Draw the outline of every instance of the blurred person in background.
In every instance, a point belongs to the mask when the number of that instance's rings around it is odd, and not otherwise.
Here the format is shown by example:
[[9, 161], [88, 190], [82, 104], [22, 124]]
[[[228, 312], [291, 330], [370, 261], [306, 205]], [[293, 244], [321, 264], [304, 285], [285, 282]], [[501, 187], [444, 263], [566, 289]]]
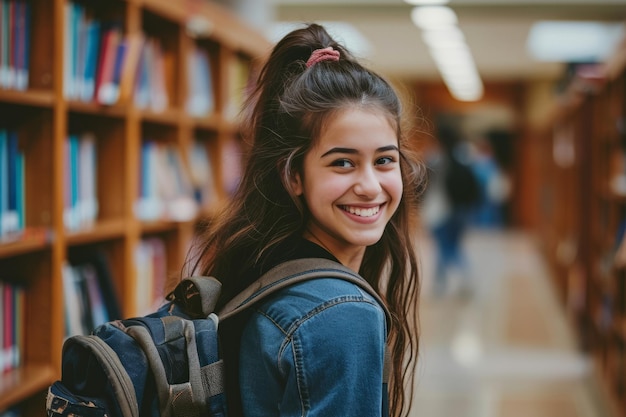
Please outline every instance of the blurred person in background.
[[436, 260], [433, 292], [435, 296], [443, 296], [448, 290], [448, 283], [451, 273], [455, 270], [460, 274], [460, 288], [462, 294], [471, 294], [471, 279], [468, 262], [462, 245], [472, 211], [481, 198], [480, 185], [471, 168], [472, 156], [468, 143], [463, 139], [457, 118], [442, 116], [437, 118], [435, 137], [436, 144], [426, 157], [426, 162], [429, 167], [429, 180], [422, 207], [422, 220], [433, 238], [436, 248]]

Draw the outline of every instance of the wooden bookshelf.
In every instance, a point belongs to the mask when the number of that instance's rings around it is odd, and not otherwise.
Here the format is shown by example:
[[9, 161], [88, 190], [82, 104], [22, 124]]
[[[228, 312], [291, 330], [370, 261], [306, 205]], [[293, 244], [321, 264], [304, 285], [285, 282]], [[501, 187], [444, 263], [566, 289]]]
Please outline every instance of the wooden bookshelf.
[[[30, 0], [31, 19], [27, 29], [30, 40], [28, 50], [28, 85], [26, 89], [0, 88], [0, 130], [15, 132], [24, 163], [22, 231], [0, 236], [0, 282], [15, 283], [25, 289], [23, 315], [21, 360], [19, 366], [0, 374], [0, 412], [15, 408], [23, 417], [43, 414], [45, 391], [60, 376], [62, 344], [66, 336], [63, 272], [66, 265], [79, 262], [95, 253], [101, 254], [106, 260], [123, 317], [139, 315], [137, 249], [143, 240], [157, 239], [163, 243], [167, 278], [177, 280], [197, 223], [226, 202], [229, 194], [223, 189], [225, 173], [237, 176], [220, 162], [231, 140], [238, 141], [238, 132], [230, 106], [241, 101], [248, 80], [240, 80], [242, 73], [252, 73], [269, 51], [270, 45], [260, 33], [249, 27], [223, 7], [207, 1], [193, 0], [113, 0], [103, 3], [84, 0]], [[68, 95], [68, 46], [66, 38], [71, 23], [68, 11], [70, 3], [83, 7], [85, 19], [97, 20], [102, 26], [117, 26], [123, 39], [142, 37], [159, 45], [162, 62], [163, 107], [137, 106], [135, 89], [120, 91], [127, 73], [121, 73], [119, 99], [107, 105], [98, 102], [86, 93], [88, 99]], [[194, 169], [189, 153], [193, 147], [208, 154], [215, 196], [196, 201], [195, 213], [186, 219], [173, 218], [166, 211], [155, 217], [143, 218], [137, 206], [143, 186], [142, 149], [147, 140], [178, 150], [183, 172], [188, 174]], [[89, 208], [68, 212], [68, 168], [72, 163], [68, 136], [92, 135], [95, 154], [93, 176], [97, 206], [95, 218], [88, 218]], [[188, 96], [193, 89], [189, 76], [189, 54], [197, 48], [207, 57], [211, 88], [210, 109], [201, 114], [189, 114]], [[78, 213], [86, 220], [70, 227], [67, 220]], [[88, 91], [86, 80], [79, 91]], [[234, 65], [245, 66], [233, 73]]]
[[[578, 331], [581, 348], [592, 356], [595, 367], [594, 375], [614, 417], [626, 417], [626, 245], [620, 250], [620, 245], [624, 244], [624, 227], [626, 220], [626, 64], [626, 42], [611, 60], [597, 67], [596, 76], [590, 77], [579, 74], [572, 79], [569, 87], [562, 95], [545, 134], [543, 173], [546, 179], [543, 190], [545, 209], [544, 238], [547, 256], [553, 266], [556, 284], [573, 324]], [[563, 164], [557, 155], [562, 150], [565, 160], [570, 150], [572, 159], [571, 164]], [[564, 242], [570, 242], [572, 250], [566, 251], [566, 257], [558, 249]], [[558, 143], [564, 140], [571, 143]]]

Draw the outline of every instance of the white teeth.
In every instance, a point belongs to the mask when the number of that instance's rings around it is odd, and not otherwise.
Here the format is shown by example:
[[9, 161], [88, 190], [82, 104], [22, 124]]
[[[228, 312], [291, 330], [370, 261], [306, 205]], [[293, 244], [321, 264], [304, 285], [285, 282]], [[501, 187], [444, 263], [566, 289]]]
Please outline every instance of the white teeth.
[[366, 209], [362, 208], [358, 208], [347, 206], [345, 206], [344, 209], [352, 214], [362, 217], [370, 217], [376, 215], [379, 211], [379, 206], [378, 206], [371, 208]]

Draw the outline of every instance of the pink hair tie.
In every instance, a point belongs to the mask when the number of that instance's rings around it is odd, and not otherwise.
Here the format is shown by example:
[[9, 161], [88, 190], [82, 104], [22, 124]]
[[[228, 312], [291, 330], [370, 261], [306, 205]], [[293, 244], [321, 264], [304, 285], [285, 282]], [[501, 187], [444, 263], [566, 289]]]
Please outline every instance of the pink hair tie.
[[306, 63], [306, 67], [308, 68], [314, 65], [319, 62], [324, 61], [338, 61], [340, 57], [339, 51], [335, 50], [331, 46], [321, 49], [314, 50]]

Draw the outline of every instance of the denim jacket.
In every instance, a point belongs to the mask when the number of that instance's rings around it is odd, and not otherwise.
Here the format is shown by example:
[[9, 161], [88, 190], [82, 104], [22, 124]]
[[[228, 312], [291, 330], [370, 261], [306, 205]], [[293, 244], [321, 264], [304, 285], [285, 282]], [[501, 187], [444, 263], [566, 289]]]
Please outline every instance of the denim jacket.
[[284, 289], [254, 309], [243, 328], [239, 353], [239, 384], [243, 415], [247, 417], [260, 416], [358, 417], [387, 415], [382, 411], [386, 401], [387, 393], [383, 386], [383, 361], [387, 330], [384, 312], [379, 304], [355, 284], [332, 278], [301, 282]]

